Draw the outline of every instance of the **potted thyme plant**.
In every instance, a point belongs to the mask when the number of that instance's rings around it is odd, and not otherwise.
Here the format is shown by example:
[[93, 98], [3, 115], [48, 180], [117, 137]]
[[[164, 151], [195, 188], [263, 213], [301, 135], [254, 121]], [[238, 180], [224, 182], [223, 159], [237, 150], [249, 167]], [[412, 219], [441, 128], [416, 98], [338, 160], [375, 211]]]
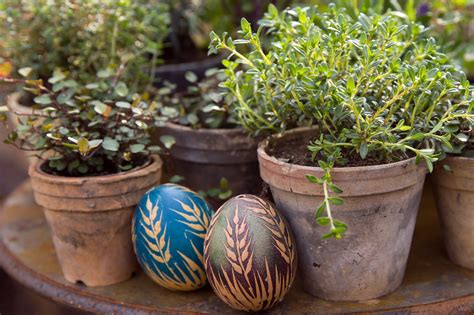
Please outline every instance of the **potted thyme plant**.
[[[7, 0], [0, 3], [0, 36], [2, 40], [0, 55], [12, 65], [14, 74], [27, 76], [32, 79], [41, 79], [50, 87], [60, 78], [64, 76], [82, 83], [94, 82], [98, 70], [115, 72], [121, 64], [126, 63], [127, 67], [123, 72], [121, 78], [130, 91], [145, 91], [154, 78], [155, 69], [161, 62], [163, 42], [167, 35], [169, 22], [168, 7], [159, 1], [151, 0], [127, 1], [100, 1], [86, 0], [78, 2], [65, 3], [59, 0], [21, 1]], [[11, 112], [21, 115], [31, 113], [34, 102], [30, 93], [24, 92], [12, 94], [8, 101]], [[51, 82], [46, 81], [51, 78]]]
[[[167, 118], [161, 114], [162, 109], [155, 103], [148, 104], [137, 94], [131, 94], [121, 76], [123, 67], [116, 73], [101, 69], [94, 81], [84, 84], [70, 78], [66, 75], [49, 79], [51, 86], [47, 86], [40, 80], [3, 79], [4, 81], [25, 84], [28, 91], [35, 95], [33, 101], [40, 109], [26, 118], [22, 118], [16, 130], [10, 133], [5, 142], [25, 151], [35, 151], [40, 159], [31, 165], [29, 171], [36, 202], [43, 207], [61, 267], [66, 280], [74, 283], [81, 282], [88, 286], [105, 286], [128, 279], [137, 268], [131, 241], [131, 222], [135, 206], [146, 191], [160, 182], [162, 161], [156, 153], [161, 152], [161, 147], [151, 145], [148, 129], [153, 126], [162, 126]], [[2, 113], [2, 121], [6, 118]]]
[[[450, 146], [442, 146], [447, 158], [439, 162], [431, 178], [434, 185], [434, 195], [443, 232], [445, 246], [450, 259], [458, 265], [474, 270], [474, 239], [471, 234], [474, 229], [474, 118], [474, 102], [471, 96], [471, 102], [459, 111], [465, 111], [468, 116], [465, 120], [460, 119], [447, 126], [453, 133]], [[470, 93], [474, 96], [474, 89], [471, 85]]]
[[234, 195], [246, 193], [259, 193], [262, 185], [260, 179], [254, 175], [258, 173], [258, 161], [256, 152], [258, 144], [257, 140], [252, 138], [237, 125], [232, 109], [232, 103], [236, 101], [233, 95], [223, 95], [224, 89], [218, 86], [225, 80], [226, 75], [220, 70], [214, 68], [206, 71], [204, 79], [199, 81], [197, 75], [191, 72], [186, 73], [189, 86], [185, 92], [168, 94], [162, 101], [170, 108], [174, 108], [176, 117], [159, 130], [159, 133], [172, 136], [175, 142], [165, 163], [168, 173], [180, 176], [183, 180], [184, 184], [194, 190], [199, 191], [217, 208], [221, 205], [223, 201]]
[[[284, 214], [293, 227], [300, 256], [300, 268], [305, 288], [310, 294], [330, 300], [362, 300], [375, 298], [393, 292], [402, 281], [409, 252], [423, 185], [427, 169], [431, 170], [438, 154], [435, 144], [440, 143], [449, 146], [450, 130], [445, 127], [466, 114], [457, 112], [457, 108], [473, 101], [468, 94], [469, 83], [445, 55], [439, 52], [435, 40], [426, 37], [425, 29], [421, 24], [409, 23], [400, 15], [391, 13], [353, 16], [342, 8], [330, 5], [327, 12], [319, 12], [317, 7], [293, 8], [280, 12], [271, 5], [256, 34], [245, 19], [241, 22], [240, 38], [234, 39], [212, 33], [210, 52], [229, 51], [232, 57], [225, 62], [227, 78], [223, 85], [237, 100], [235, 104], [236, 118], [242, 126], [256, 134], [284, 133], [261, 143], [258, 150], [261, 177], [270, 187], [277, 206]], [[272, 43], [268, 50], [262, 49], [262, 40]], [[438, 110], [442, 105], [448, 108], [445, 112]]]

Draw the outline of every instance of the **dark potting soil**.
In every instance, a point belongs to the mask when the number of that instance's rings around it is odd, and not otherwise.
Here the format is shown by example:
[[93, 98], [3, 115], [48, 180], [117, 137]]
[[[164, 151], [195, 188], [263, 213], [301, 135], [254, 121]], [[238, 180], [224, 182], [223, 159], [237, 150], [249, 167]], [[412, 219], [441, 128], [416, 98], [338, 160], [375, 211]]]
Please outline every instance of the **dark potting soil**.
[[[311, 152], [308, 148], [309, 144], [315, 137], [303, 136], [301, 138], [295, 139], [280, 139], [270, 144], [267, 149], [267, 154], [276, 158], [281, 161], [288, 163], [304, 166], [319, 166], [317, 162], [318, 161], [318, 157], [313, 161]], [[348, 160], [346, 164], [342, 165], [336, 165], [336, 167], [353, 167], [370, 166], [393, 163], [375, 158], [369, 155], [366, 159], [362, 159], [358, 153], [352, 153], [347, 149], [343, 149], [342, 152], [344, 157]], [[413, 157], [414, 155], [403, 156], [400, 154], [394, 161], [401, 161]]]

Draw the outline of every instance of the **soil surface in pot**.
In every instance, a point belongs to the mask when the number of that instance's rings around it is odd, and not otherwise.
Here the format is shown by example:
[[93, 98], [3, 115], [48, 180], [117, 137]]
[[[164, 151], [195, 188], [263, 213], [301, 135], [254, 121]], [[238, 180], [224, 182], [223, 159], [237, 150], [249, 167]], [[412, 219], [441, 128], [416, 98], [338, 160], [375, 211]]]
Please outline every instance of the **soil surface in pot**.
[[[313, 136], [305, 135], [295, 139], [278, 139], [278, 141], [271, 141], [268, 147], [267, 153], [281, 161], [288, 163], [304, 166], [318, 166], [317, 160], [320, 159], [317, 155], [313, 161], [312, 155], [307, 146], [316, 138]], [[339, 167], [356, 167], [380, 165], [392, 163], [393, 161], [388, 161], [368, 156], [363, 160], [358, 153], [355, 154], [351, 153], [349, 149], [341, 149], [342, 156], [347, 157], [347, 163], [343, 165], [335, 165]], [[403, 156], [400, 154], [394, 159], [400, 161], [412, 158], [414, 155]]]
[[46, 162], [41, 166], [41, 170], [46, 173], [50, 175], [60, 176], [65, 177], [91, 177], [113, 175], [133, 171], [146, 166], [151, 163], [150, 159], [146, 156], [138, 155], [133, 158], [133, 163], [134, 167], [128, 170], [124, 171], [120, 170], [118, 166], [110, 160], [104, 159], [103, 170], [99, 172], [98, 171], [92, 172], [88, 172], [84, 174], [77, 172], [73, 174], [68, 173], [67, 168], [60, 172], [52, 169]]

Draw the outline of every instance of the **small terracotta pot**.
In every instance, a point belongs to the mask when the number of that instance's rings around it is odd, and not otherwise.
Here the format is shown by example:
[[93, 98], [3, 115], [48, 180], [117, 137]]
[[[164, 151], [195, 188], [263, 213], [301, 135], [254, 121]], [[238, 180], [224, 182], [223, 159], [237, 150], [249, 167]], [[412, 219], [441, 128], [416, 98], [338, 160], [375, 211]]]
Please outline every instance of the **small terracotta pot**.
[[286, 133], [283, 137], [266, 140], [259, 145], [258, 153], [261, 177], [269, 185], [277, 207], [286, 217], [292, 226], [296, 239], [300, 260], [299, 268], [305, 289], [308, 293], [321, 298], [338, 301], [356, 301], [372, 299], [385, 295], [397, 289], [402, 282], [409, 252], [426, 172], [425, 165], [415, 165], [415, 158], [391, 164], [363, 167], [334, 168], [331, 172], [333, 180], [344, 192], [338, 196], [343, 198], [344, 204], [340, 206], [333, 206], [333, 217], [348, 224], [348, 229], [342, 239], [322, 239], [322, 235], [328, 232], [328, 228], [319, 226], [315, 221], [315, 211], [325, 197], [321, 187], [308, 182], [304, 175], [309, 174], [320, 177], [325, 173], [321, 168], [284, 163], [266, 153], [270, 141], [277, 143], [287, 140], [306, 139], [315, 130], [297, 129]]
[[137, 266], [131, 239], [131, 224], [135, 206], [146, 191], [160, 183], [162, 162], [159, 157], [153, 156], [151, 162], [145, 166], [125, 173], [105, 176], [73, 178], [50, 175], [41, 170], [42, 163], [36, 163], [30, 166], [29, 174], [31, 178], [36, 202], [43, 207], [48, 224], [50, 228], [57, 255], [64, 275], [67, 280], [74, 283], [81, 282], [88, 286], [106, 286], [126, 280], [131, 277]]
[[[212, 188], [218, 188], [221, 178], [226, 178], [234, 195], [249, 193], [257, 193], [262, 189], [262, 184], [258, 174], [257, 141], [251, 138], [240, 129], [194, 129], [169, 122], [165, 127], [157, 132], [162, 135], [170, 135], [174, 137], [176, 142], [171, 151], [171, 158], [166, 162], [166, 167], [169, 173], [181, 175], [185, 178], [184, 185], [196, 191], [201, 190], [205, 191]], [[213, 199], [210, 202], [217, 208], [225, 201]]]
[[[445, 245], [448, 255], [453, 262], [460, 266], [474, 270], [474, 158], [462, 157], [448, 157], [437, 165], [433, 174], [432, 179], [434, 186], [434, 194], [439, 216], [441, 222]], [[444, 164], [449, 167], [450, 171], [444, 170]]]

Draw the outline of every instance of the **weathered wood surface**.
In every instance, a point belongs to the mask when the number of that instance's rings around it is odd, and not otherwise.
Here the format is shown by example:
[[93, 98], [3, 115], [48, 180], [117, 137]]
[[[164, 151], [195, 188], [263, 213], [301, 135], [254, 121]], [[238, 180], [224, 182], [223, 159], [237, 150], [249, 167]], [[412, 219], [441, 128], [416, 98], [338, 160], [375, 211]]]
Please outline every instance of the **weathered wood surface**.
[[[90, 288], [66, 282], [62, 276], [44, 218], [41, 210], [34, 202], [30, 185], [27, 181], [6, 200], [0, 213], [0, 263], [11, 276], [28, 287], [53, 300], [85, 310], [95, 312], [136, 314], [157, 313], [190, 313], [231, 314], [235, 312], [216, 297], [209, 287], [192, 293], [178, 293], [165, 290], [156, 285], [141, 272], [130, 280], [117, 285], [101, 288]], [[394, 293], [379, 299], [356, 303], [348, 302], [331, 302], [318, 299], [303, 292], [297, 283], [284, 302], [269, 312], [275, 314], [331, 314], [335, 313], [420, 314], [474, 314], [474, 272], [453, 265], [447, 258], [442, 245], [439, 226], [429, 186], [425, 191], [405, 279], [401, 288]]]

